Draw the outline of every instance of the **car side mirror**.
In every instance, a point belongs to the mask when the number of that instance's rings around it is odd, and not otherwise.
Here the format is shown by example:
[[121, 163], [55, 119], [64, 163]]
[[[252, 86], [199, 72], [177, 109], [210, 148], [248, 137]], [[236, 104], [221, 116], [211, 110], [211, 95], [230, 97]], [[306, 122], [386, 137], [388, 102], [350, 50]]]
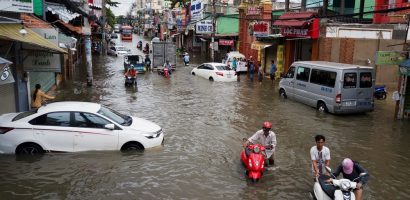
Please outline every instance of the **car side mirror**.
[[115, 129], [115, 125], [113, 124], [106, 124], [105, 127], [106, 129], [113, 130]]
[[330, 167], [327, 166], [325, 167], [327, 172], [331, 173], [331, 171], [332, 171]]

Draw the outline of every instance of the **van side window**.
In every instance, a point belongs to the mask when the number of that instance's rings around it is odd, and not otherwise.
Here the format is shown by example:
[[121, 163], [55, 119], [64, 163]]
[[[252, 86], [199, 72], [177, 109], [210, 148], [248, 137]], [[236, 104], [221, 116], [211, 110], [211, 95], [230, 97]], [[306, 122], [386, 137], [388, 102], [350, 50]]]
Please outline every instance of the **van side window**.
[[372, 87], [372, 77], [370, 72], [366, 72], [364, 73], [360, 73], [360, 88], [368, 88]]
[[297, 80], [299, 80], [307, 82], [309, 79], [310, 72], [310, 68], [304, 67], [298, 67], [296, 77]]
[[293, 78], [294, 76], [295, 71], [295, 67], [291, 66], [293, 67], [290, 67], [286, 75], [286, 78]]
[[325, 86], [334, 88], [336, 80], [337, 73], [335, 72], [328, 71], [315, 69], [312, 69], [310, 80], [311, 83], [313, 83]]
[[357, 82], [357, 74], [355, 73], [345, 73], [344, 76], [344, 80], [343, 87], [346, 88], [356, 88]]

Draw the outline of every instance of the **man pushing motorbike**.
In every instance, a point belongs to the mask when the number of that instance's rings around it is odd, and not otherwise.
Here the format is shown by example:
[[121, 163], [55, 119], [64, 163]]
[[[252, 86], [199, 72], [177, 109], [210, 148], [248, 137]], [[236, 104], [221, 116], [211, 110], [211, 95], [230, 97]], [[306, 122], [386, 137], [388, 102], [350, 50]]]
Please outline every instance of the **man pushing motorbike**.
[[245, 150], [246, 154], [249, 155], [249, 149], [246, 147], [250, 144], [260, 144], [264, 146], [265, 146], [266, 150], [265, 152], [266, 158], [269, 162], [269, 165], [274, 165], [274, 156], [275, 148], [277, 143], [276, 141], [276, 137], [275, 133], [271, 130], [272, 126], [272, 122], [264, 122], [263, 125], [262, 129], [257, 131], [256, 133], [243, 143]]

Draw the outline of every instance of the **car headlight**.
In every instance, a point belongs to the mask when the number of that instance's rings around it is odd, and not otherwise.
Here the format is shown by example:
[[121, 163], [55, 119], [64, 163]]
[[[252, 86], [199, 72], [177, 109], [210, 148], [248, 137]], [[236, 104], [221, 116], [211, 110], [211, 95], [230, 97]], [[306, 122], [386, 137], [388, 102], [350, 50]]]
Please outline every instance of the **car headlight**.
[[260, 148], [257, 146], [254, 147], [254, 152], [257, 153], [261, 152], [260, 151]]

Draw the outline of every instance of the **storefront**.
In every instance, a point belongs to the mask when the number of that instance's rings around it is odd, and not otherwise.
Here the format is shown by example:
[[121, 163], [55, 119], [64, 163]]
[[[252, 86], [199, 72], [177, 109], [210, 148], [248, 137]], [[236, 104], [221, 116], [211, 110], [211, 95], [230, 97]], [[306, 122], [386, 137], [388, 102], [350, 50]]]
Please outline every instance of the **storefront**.
[[284, 67], [285, 72], [294, 61], [303, 61], [318, 60], [318, 49], [319, 45], [318, 41], [319, 33], [319, 19], [314, 17], [318, 14], [311, 12], [300, 12], [298, 13], [285, 13], [280, 16], [279, 19], [274, 21], [273, 25], [280, 28], [280, 32], [285, 38], [285, 44]]

